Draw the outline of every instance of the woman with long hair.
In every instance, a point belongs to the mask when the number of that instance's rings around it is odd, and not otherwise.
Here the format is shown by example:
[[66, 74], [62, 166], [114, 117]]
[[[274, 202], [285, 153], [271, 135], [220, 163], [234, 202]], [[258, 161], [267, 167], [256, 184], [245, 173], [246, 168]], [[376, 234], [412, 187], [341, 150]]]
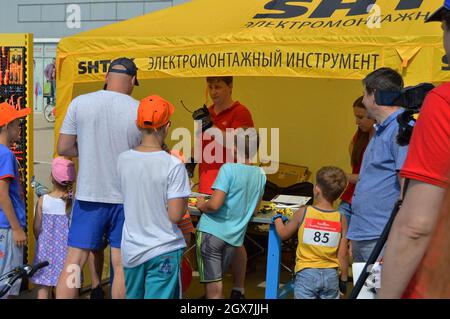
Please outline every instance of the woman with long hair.
[[353, 106], [353, 111], [358, 128], [351, 141], [349, 149], [352, 170], [351, 174], [347, 174], [347, 176], [349, 183], [341, 198], [341, 203], [339, 207], [339, 211], [346, 216], [348, 225], [350, 224], [352, 212], [351, 211], [351, 205], [353, 194], [355, 190], [355, 186], [358, 181], [363, 156], [370, 139], [373, 135], [375, 131], [374, 128], [375, 120], [367, 118], [367, 110], [363, 103], [363, 95], [354, 101]]

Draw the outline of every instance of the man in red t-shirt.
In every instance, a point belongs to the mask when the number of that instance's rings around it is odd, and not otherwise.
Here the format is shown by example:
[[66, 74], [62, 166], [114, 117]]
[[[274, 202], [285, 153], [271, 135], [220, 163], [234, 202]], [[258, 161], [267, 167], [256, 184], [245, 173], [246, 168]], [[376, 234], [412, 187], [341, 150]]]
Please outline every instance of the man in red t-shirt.
[[[405, 298], [450, 297], [445, 295], [437, 296], [425, 292], [433, 292], [432, 284], [438, 282], [442, 285], [450, 286], [450, 278], [447, 265], [445, 271], [437, 271], [445, 262], [442, 250], [449, 246], [450, 240], [448, 229], [442, 229], [450, 218], [450, 211], [445, 209], [440, 210], [446, 190], [449, 186], [450, 156], [450, 82], [440, 86], [429, 93], [425, 100], [417, 122], [414, 129], [407, 158], [401, 172], [402, 177], [411, 179], [401, 208], [391, 229], [387, 244], [381, 278], [381, 289], [378, 298]], [[442, 21], [444, 33], [444, 43], [447, 55], [450, 59], [450, 0], [446, 0], [444, 5], [426, 21]], [[439, 276], [439, 281], [433, 280], [435, 276]]]
[[[254, 127], [253, 119], [249, 110], [239, 102], [232, 99], [233, 77], [229, 76], [225, 77], [207, 77], [208, 91], [213, 103], [208, 109], [207, 119], [203, 118], [196, 118], [206, 122], [211, 121], [212, 128], [220, 130], [222, 137], [213, 136], [211, 129], [207, 130], [203, 133], [202, 144], [202, 159], [199, 164], [199, 193], [212, 194], [212, 186], [218, 174], [220, 167], [228, 161], [234, 160], [230, 154], [234, 143], [231, 143], [229, 148], [225, 147], [227, 139], [226, 134], [232, 134], [232, 132], [226, 133], [227, 129], [250, 128]], [[244, 246], [237, 248], [231, 264], [234, 281], [234, 286], [231, 295], [231, 299], [239, 299], [244, 297], [244, 287], [247, 259], [247, 254]], [[221, 152], [215, 151], [221, 148]], [[227, 138], [233, 142], [235, 140]]]

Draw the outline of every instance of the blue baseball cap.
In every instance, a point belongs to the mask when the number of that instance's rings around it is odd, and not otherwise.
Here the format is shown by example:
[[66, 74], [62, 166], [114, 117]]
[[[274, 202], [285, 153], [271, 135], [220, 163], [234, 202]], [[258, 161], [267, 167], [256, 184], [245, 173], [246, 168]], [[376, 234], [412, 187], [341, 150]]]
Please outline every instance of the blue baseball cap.
[[434, 22], [438, 21], [441, 22], [442, 20], [442, 15], [445, 9], [446, 10], [450, 10], [450, 0], [445, 0], [443, 6], [442, 6], [429, 17], [425, 22]]

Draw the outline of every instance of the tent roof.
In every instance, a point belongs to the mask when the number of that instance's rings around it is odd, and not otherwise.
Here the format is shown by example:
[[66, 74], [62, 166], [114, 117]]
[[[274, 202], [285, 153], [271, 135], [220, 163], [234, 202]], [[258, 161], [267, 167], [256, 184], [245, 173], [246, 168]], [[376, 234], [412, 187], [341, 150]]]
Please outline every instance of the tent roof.
[[[334, 10], [330, 18], [311, 18], [319, 10], [325, 15], [324, 8], [329, 7], [331, 1], [313, 0], [309, 3], [295, 3], [295, 1], [243, 0], [194, 0], [190, 2], [85, 32], [63, 39], [59, 47], [60, 52], [89, 51], [89, 46], [82, 45], [87, 42], [107, 39], [116, 40], [119, 46], [122, 39], [134, 39], [135, 43], [158, 44], [164, 43], [173, 44], [185, 44], [190, 41], [199, 45], [227, 42], [231, 45], [235, 42], [266, 43], [282, 41], [295, 41], [303, 43], [314, 42], [329, 42], [371, 44], [382, 43], [387, 46], [406, 44], [439, 42], [442, 36], [439, 23], [424, 23], [424, 17], [441, 5], [443, 0], [412, 1], [398, 0], [378, 0], [371, 12], [353, 15], [350, 8]], [[281, 17], [287, 10], [298, 10], [297, 15], [303, 7], [309, 9], [306, 13], [288, 18]], [[269, 10], [264, 8], [270, 2], [286, 3], [284, 10]], [[407, 3], [418, 3], [420, 7], [397, 11], [398, 6]], [[254, 18], [258, 14], [269, 14], [281, 16], [278, 18]], [[374, 2], [374, 0], [359, 0], [363, 4]], [[375, 26], [380, 21], [380, 27]]]

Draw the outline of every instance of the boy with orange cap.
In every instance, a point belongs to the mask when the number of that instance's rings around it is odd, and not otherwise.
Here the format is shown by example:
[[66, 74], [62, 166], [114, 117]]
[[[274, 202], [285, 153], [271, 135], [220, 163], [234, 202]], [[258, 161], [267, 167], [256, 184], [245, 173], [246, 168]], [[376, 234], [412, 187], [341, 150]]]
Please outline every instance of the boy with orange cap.
[[124, 197], [125, 222], [123, 230], [121, 248], [125, 277], [126, 297], [130, 299], [173, 299], [181, 297], [180, 280], [180, 266], [183, 250], [186, 246], [182, 233], [177, 224], [182, 218], [187, 209], [187, 200], [191, 192], [188, 175], [184, 165], [179, 159], [169, 154], [163, 149], [164, 141], [168, 133], [170, 125], [170, 118], [174, 111], [174, 106], [159, 96], [149, 96], [140, 101], [136, 123], [142, 134], [142, 141], [140, 145], [133, 149], [120, 154], [118, 161], [118, 171], [122, 193]]
[[[12, 106], [5, 102], [0, 105], [0, 275], [9, 271], [23, 263], [23, 247], [27, 242], [27, 237], [24, 231], [26, 224], [26, 218], [25, 205], [21, 191], [19, 171], [17, 161], [13, 153], [9, 148], [11, 144], [19, 139], [20, 129], [20, 119], [30, 114], [31, 110], [28, 108], [17, 110]], [[20, 286], [20, 281], [19, 279], [9, 292], [9, 295], [18, 295]]]

